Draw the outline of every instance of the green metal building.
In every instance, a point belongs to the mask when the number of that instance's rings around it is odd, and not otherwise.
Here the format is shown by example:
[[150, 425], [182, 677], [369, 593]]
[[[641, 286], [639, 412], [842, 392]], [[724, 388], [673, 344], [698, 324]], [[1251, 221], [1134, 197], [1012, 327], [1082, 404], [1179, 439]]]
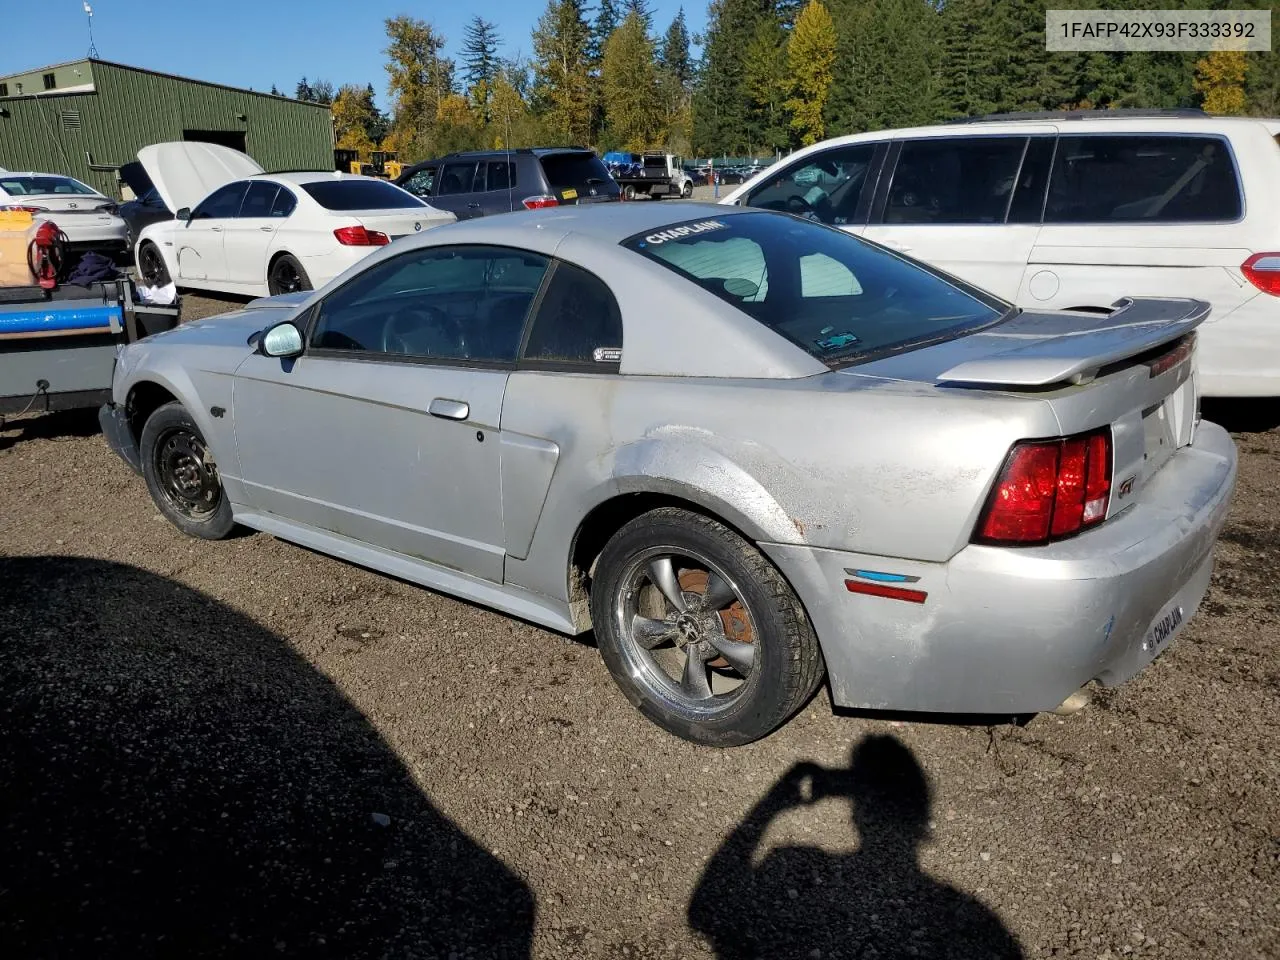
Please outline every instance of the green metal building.
[[333, 169], [334, 133], [329, 106], [153, 72], [96, 59], [86, 59], [0, 77], [0, 168], [66, 174], [81, 180], [109, 196], [120, 196], [119, 167], [134, 160], [140, 147], [159, 142], [190, 140], [220, 143], [244, 151], [267, 170]]

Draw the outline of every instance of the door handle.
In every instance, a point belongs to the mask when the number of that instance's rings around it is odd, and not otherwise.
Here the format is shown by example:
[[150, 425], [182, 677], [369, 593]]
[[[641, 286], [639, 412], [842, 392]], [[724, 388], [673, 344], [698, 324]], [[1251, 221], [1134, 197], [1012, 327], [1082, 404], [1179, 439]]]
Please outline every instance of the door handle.
[[275, 228], [272, 226], [267, 226], [263, 225], [265, 226], [260, 226], [260, 230], [264, 232], [273, 232]]
[[429, 414], [445, 419], [460, 421], [466, 420], [469, 415], [469, 405], [465, 402], [452, 399], [438, 397], [432, 400], [429, 407]]
[[479, 209], [481, 205], [476, 202], [470, 202], [466, 205], [471, 208]]
[[218, 226], [213, 226], [210, 228], [212, 232], [222, 232], [223, 228]]

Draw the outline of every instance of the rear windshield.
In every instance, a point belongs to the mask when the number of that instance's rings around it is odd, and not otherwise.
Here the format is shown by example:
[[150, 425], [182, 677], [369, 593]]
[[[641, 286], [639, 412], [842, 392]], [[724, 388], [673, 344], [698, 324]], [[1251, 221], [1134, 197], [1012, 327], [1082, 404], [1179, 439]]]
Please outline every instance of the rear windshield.
[[602, 161], [593, 153], [589, 152], [552, 153], [539, 158], [550, 186], [555, 190], [595, 188], [603, 193], [617, 193], [618, 188]]
[[54, 175], [18, 176], [7, 174], [0, 174], [0, 187], [11, 196], [54, 195], [97, 195], [97, 191], [72, 178]]
[[789, 215], [762, 212], [680, 223], [624, 240], [622, 245], [660, 264], [733, 305], [833, 368], [949, 339], [994, 323], [1011, 310], [1010, 305], [841, 231]]
[[301, 188], [324, 208], [337, 211], [414, 208], [426, 206], [422, 201], [400, 188], [381, 180], [336, 179], [331, 181], [318, 181], [301, 184]]

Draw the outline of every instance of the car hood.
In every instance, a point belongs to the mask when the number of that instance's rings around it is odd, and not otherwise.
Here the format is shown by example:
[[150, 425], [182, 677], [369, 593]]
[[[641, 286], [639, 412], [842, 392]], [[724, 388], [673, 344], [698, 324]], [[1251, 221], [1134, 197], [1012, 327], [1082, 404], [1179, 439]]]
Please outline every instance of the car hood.
[[221, 145], [198, 142], [168, 142], [143, 147], [138, 153], [138, 160], [163, 200], [172, 212], [193, 207], [216, 189], [230, 182], [263, 173], [264, 169], [245, 153]]
[[247, 353], [253, 349], [249, 341], [249, 336], [288, 317], [296, 311], [296, 302], [270, 303], [276, 297], [253, 302], [244, 309], [236, 312], [185, 322], [174, 328], [148, 337], [143, 342], [171, 347], [203, 346], [208, 347], [239, 347]]

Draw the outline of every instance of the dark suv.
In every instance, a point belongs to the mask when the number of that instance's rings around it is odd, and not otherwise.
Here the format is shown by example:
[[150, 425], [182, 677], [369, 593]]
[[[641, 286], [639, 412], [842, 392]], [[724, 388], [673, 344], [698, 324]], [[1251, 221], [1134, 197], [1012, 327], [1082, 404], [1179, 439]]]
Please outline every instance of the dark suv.
[[408, 167], [394, 182], [439, 208], [453, 212], [459, 220], [520, 210], [571, 204], [619, 201], [621, 191], [601, 160], [590, 150], [575, 148], [528, 148], [460, 153]]

